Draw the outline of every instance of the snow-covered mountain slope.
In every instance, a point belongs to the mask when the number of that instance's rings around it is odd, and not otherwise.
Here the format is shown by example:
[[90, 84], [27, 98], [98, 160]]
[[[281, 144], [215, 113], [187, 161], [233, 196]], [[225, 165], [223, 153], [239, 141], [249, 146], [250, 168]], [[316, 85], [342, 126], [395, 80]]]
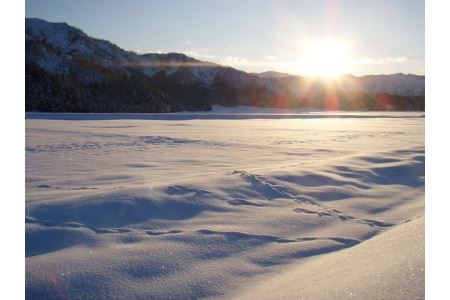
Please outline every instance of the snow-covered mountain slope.
[[[384, 93], [392, 95], [409, 96], [423, 96], [425, 93], [425, 76], [410, 74], [396, 73], [398, 74], [380, 75], [370, 75], [360, 76], [344, 75], [336, 79], [328, 79], [332, 81], [337, 79], [341, 87], [348, 92], [361, 92], [369, 94], [373, 94]], [[252, 73], [261, 78], [262, 78], [268, 82], [273, 81], [277, 82], [290, 80], [291, 81], [296, 80], [300, 82], [309, 80], [305, 77], [270, 71], [267, 72], [259, 73]], [[301, 84], [297, 85], [297, 91], [300, 92]]]
[[369, 75], [363, 76], [358, 78], [365, 92], [374, 94], [375, 93], [386, 93], [395, 95], [414, 96], [425, 95], [425, 77], [416, 75], [398, 73], [400, 74], [382, 75]]
[[352, 92], [362, 92], [370, 94], [384, 93], [393, 95], [408, 96], [425, 96], [425, 76], [422, 76], [410, 74], [396, 73], [398, 74], [380, 75], [368, 75], [359, 77], [348, 75], [342, 77], [342, 85], [345, 90]]
[[[38, 49], [37, 53], [31, 51], [27, 51], [27, 59], [32, 61], [35, 57], [43, 54], [43, 59], [37, 59], [38, 65], [44, 69], [52, 73], [68, 73], [74, 58], [81, 57], [87, 60], [93, 61], [106, 67], [110, 67], [114, 66], [122, 69], [131, 63], [135, 59], [134, 55], [105, 40], [95, 39], [90, 37], [80, 30], [64, 23], [52, 23], [39, 19], [26, 19], [26, 34], [25, 38], [26, 42], [34, 46]], [[58, 66], [53, 63], [56, 59]]]
[[163, 72], [167, 76], [171, 75], [182, 69], [190, 70], [189, 74], [192, 78], [207, 84], [211, 85], [215, 72], [211, 71], [215, 65], [210, 63], [204, 63], [179, 53], [157, 54], [151, 54], [139, 55], [132, 52], [126, 51], [107, 41], [90, 37], [80, 30], [63, 23], [52, 23], [38, 19], [26, 19], [26, 42], [37, 44], [41, 47], [34, 47], [35, 51], [28, 51], [27, 54], [28, 61], [36, 62], [40, 67], [49, 72], [57, 74], [69, 74], [71, 70], [76, 67], [75, 59], [79, 58], [99, 64], [107, 68], [113, 68], [128, 73], [127, 69], [131, 67], [141, 69], [147, 76], [152, 77], [159, 72]]
[[255, 73], [251, 73], [261, 78], [282, 78], [290, 76], [292, 76], [291, 74], [279, 72], [273, 71], [265, 71], [267, 72]]
[[[91, 37], [80, 30], [65, 23], [53, 23], [34, 18], [26, 20], [25, 40], [26, 44], [27, 87], [26, 100], [33, 103], [27, 106], [27, 110], [106, 112], [121, 111], [150, 112], [209, 109], [213, 103], [228, 105], [246, 105], [288, 107], [322, 107], [324, 90], [330, 91], [329, 86], [320, 81], [311, 83], [311, 79], [277, 72], [268, 72], [253, 74], [208, 62], [200, 61], [180, 53], [157, 53], [139, 54], [125, 50], [108, 41]], [[342, 104], [340, 109], [349, 110], [366, 110], [383, 109], [372, 103], [371, 94], [383, 93], [407, 97], [424, 95], [424, 76], [396, 74], [383, 76], [343, 77], [345, 83], [333, 86], [333, 93], [339, 94]], [[407, 99], [400, 99], [386, 109], [407, 110], [422, 110], [423, 103], [413, 103]], [[359, 96], [366, 104], [357, 106], [345, 103], [351, 100], [355, 93], [365, 94]], [[117, 95], [117, 89], [130, 92], [121, 94], [121, 100], [111, 100], [112, 96]], [[68, 96], [72, 97], [73, 104], [66, 104]], [[133, 103], [133, 109], [127, 108], [129, 102]], [[45, 78], [50, 84], [45, 83], [41, 78]]]
[[163, 71], [167, 77], [179, 71], [183, 72], [187, 70], [187, 75], [191, 77], [191, 81], [198, 81], [208, 86], [212, 85], [215, 76], [217, 72], [218, 65], [211, 63], [200, 61], [180, 53], [169, 53], [165, 54], [147, 53], [149, 54], [136, 55], [137, 64], [142, 67], [144, 72], [147, 76], [152, 77], [159, 72]]

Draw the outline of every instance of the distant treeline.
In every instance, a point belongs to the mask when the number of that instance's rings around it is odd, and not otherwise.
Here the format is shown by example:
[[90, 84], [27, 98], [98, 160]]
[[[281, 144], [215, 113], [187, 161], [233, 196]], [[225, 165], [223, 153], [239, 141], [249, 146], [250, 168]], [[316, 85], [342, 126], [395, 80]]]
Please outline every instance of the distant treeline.
[[60, 75], [49, 73], [35, 64], [26, 64], [26, 111], [59, 112], [137, 112], [148, 113], [171, 112], [186, 110], [211, 110], [211, 105], [215, 103], [227, 106], [240, 105], [248, 105], [264, 107], [301, 108], [313, 108], [333, 110], [356, 111], [376, 111], [389, 110], [412, 111], [425, 111], [425, 100], [423, 96], [411, 97], [396, 96], [385, 94], [377, 94], [373, 95], [362, 93], [345, 92], [341, 90], [317, 86], [307, 94], [299, 97], [293, 96], [282, 96], [250, 79], [238, 87], [228, 81], [226, 71], [215, 78], [212, 87], [207, 87], [193, 83], [183, 83], [182, 73], [175, 76], [168, 77], [162, 72], [150, 78], [139, 72], [130, 68], [130, 75], [111, 71], [101, 66], [92, 65], [91, 68], [97, 68], [96, 72], [102, 74], [102, 80], [84, 83], [70, 75]]

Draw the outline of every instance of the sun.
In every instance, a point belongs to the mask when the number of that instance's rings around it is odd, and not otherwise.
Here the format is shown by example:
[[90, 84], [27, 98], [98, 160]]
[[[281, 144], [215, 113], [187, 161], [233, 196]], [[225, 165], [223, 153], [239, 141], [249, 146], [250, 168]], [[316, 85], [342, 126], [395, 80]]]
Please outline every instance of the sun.
[[350, 59], [348, 49], [345, 44], [328, 41], [323, 41], [321, 42], [307, 44], [304, 48], [301, 61], [298, 67], [300, 73], [308, 76], [335, 77], [345, 73], [349, 71], [350, 63]]

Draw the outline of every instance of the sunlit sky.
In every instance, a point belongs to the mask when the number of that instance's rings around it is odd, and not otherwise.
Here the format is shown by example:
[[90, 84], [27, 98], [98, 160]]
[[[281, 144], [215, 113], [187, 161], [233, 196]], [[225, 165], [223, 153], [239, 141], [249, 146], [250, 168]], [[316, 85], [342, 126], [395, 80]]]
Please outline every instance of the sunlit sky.
[[140, 53], [155, 52], [181, 52], [199, 59], [231, 66], [249, 72], [275, 71], [303, 75], [333, 75], [344, 73], [357, 75], [403, 73], [424, 74], [425, 31], [424, 18], [424, 0], [340, 0], [291, 0], [176, 0], [130, 0], [126, 1], [112, 0], [26, 0], [26, 17], [36, 17], [51, 21], [65, 22], [81, 29], [91, 36], [109, 40], [122, 48]]

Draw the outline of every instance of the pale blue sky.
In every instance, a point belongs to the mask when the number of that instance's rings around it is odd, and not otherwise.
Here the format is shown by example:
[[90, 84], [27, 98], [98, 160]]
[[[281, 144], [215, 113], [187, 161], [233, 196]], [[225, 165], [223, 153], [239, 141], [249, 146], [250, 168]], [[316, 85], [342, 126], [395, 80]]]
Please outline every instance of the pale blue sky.
[[64, 21], [83, 30], [91, 36], [107, 39], [125, 49], [141, 52], [182, 52], [200, 59], [230, 65], [249, 72], [258, 72], [270, 70], [302, 74], [302, 68], [294, 62], [300, 60], [305, 46], [326, 41], [345, 46], [350, 62], [347, 72], [357, 75], [370, 74], [387, 74], [401, 72], [405, 73], [424, 74], [425, 29], [424, 18], [424, 1], [412, 0], [358, 0], [300, 0], [294, 1], [270, 0], [131, 0], [127, 1], [109, 0], [26, 0], [26, 16], [41, 18], [50, 21]]

